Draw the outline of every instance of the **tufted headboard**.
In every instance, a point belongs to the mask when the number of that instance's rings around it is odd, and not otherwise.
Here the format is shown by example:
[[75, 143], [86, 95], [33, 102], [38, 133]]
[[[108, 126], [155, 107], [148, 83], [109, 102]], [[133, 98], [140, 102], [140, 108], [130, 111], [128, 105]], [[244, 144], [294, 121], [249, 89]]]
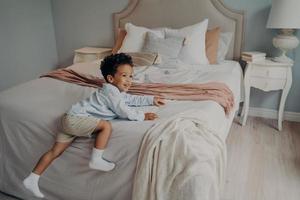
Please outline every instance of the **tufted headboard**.
[[222, 32], [234, 32], [234, 38], [226, 58], [229, 59], [239, 60], [243, 45], [244, 31], [244, 16], [243, 12], [230, 9], [225, 6], [222, 0], [129, 0], [128, 6], [119, 13], [114, 13], [114, 29], [115, 37], [116, 39], [119, 28], [124, 28], [125, 23], [130, 22], [136, 25], [148, 27], [148, 28], [163, 27], [179, 28], [197, 23], [206, 18], [209, 18], [209, 23], [208, 28], [212, 28], [218, 26], [220, 27]]

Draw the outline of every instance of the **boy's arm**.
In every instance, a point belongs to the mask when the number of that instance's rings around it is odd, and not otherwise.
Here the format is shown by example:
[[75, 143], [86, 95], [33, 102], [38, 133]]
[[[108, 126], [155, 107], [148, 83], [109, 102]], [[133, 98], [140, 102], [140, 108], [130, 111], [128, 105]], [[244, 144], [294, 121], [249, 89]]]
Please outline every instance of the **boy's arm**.
[[125, 102], [121, 95], [115, 95], [111, 94], [107, 97], [109, 97], [109, 103], [108, 107], [120, 118], [123, 118], [135, 121], [142, 121], [145, 119], [145, 115], [144, 112], [140, 111], [138, 111], [129, 107]]
[[143, 106], [154, 105], [154, 96], [146, 95], [132, 95], [125, 93], [124, 96], [125, 103], [130, 106]]

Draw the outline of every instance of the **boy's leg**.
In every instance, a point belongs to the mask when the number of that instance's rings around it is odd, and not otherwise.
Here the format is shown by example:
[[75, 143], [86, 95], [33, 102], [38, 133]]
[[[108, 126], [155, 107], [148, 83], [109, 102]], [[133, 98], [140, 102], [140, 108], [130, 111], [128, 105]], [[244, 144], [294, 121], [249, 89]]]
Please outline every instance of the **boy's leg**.
[[44, 196], [40, 191], [38, 185], [38, 183], [40, 176], [47, 168], [55, 158], [59, 157], [72, 142], [73, 141], [69, 142], [64, 142], [66, 143], [56, 142], [53, 146], [53, 147], [42, 156], [36, 165], [32, 172], [28, 177], [24, 179], [23, 183], [26, 189], [30, 191], [37, 197], [43, 198]]
[[96, 130], [94, 131], [98, 132], [96, 138], [94, 147], [98, 149], [105, 149], [111, 134], [112, 130], [110, 122], [108, 121], [101, 120], [98, 124]]
[[111, 125], [110, 122], [102, 120], [98, 123], [96, 130], [97, 134], [94, 147], [92, 153], [91, 159], [89, 163], [90, 168], [104, 171], [108, 171], [112, 170], [115, 166], [115, 164], [111, 162], [104, 160], [102, 156], [107, 144], [112, 131]]
[[42, 156], [33, 170], [33, 173], [40, 175], [44, 172], [51, 163], [51, 162], [62, 154], [65, 150], [72, 142], [72, 141], [70, 142], [63, 142], [65, 143], [60, 142], [56, 142], [51, 149]]

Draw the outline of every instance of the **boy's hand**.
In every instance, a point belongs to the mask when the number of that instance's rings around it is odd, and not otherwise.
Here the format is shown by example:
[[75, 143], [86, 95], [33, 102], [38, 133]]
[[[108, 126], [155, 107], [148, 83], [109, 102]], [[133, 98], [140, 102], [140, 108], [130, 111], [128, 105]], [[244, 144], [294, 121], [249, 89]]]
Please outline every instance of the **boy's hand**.
[[159, 117], [154, 113], [145, 113], [145, 117], [144, 120], [153, 120]]
[[161, 98], [157, 97], [154, 97], [153, 104], [156, 106], [160, 106], [165, 105], [165, 100]]

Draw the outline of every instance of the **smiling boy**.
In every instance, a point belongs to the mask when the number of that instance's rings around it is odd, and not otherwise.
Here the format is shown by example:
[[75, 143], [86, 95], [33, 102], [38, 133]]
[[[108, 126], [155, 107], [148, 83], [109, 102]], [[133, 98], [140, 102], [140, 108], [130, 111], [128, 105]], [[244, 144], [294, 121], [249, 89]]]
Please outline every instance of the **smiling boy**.
[[107, 83], [103, 84], [103, 87], [94, 92], [87, 98], [73, 105], [62, 117], [62, 131], [58, 133], [54, 144], [50, 150], [43, 154], [31, 173], [23, 182], [25, 188], [32, 192], [37, 197], [43, 198], [44, 196], [39, 189], [38, 182], [41, 175], [47, 168], [51, 164], [53, 160], [60, 156], [76, 137], [89, 137], [94, 133], [96, 137], [89, 164], [89, 168], [104, 171], [109, 171], [115, 168], [115, 164], [106, 160], [102, 157], [112, 131], [110, 120], [117, 118], [140, 121], [147, 120], [154, 120], [158, 116], [154, 113], [145, 113], [132, 108], [134, 106], [140, 106], [155, 105], [157, 106], [164, 105], [164, 100], [153, 96], [145, 96], [131, 95], [126, 93], [132, 84], [133, 70], [133, 65], [131, 57], [123, 53], [107, 56], [101, 63], [101, 71], [103, 76]]

